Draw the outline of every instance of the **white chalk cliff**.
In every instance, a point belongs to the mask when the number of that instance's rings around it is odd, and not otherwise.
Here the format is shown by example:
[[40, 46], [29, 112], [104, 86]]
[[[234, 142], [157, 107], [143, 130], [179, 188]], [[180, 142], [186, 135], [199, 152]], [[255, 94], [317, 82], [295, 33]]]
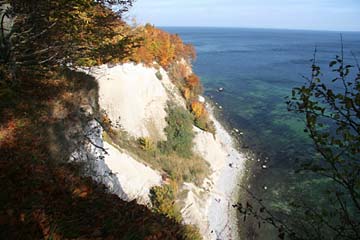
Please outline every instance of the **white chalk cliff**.
[[[185, 102], [176, 86], [171, 82], [165, 70], [146, 67], [140, 64], [127, 63], [110, 67], [104, 65], [92, 69], [89, 73], [96, 78], [99, 84], [99, 101], [100, 109], [104, 110], [113, 122], [119, 122], [122, 128], [133, 137], [150, 137], [156, 140], [166, 139], [163, 129], [166, 127], [166, 107], [169, 100], [176, 104], [185, 108]], [[185, 205], [182, 211], [184, 222], [197, 225], [205, 239], [237, 239], [237, 231], [236, 210], [230, 206], [237, 201], [237, 183], [240, 178], [245, 160], [244, 156], [236, 150], [231, 137], [214, 117], [209, 106], [211, 119], [215, 122], [216, 136], [195, 127], [194, 151], [206, 160], [210, 165], [212, 172], [204, 181], [202, 186], [198, 187], [191, 183], [185, 183], [182, 187], [189, 191], [184, 201]], [[147, 204], [149, 191], [153, 186], [163, 184], [159, 172], [137, 161], [123, 149], [103, 142], [101, 133], [90, 136], [92, 140], [99, 146], [105, 148], [107, 154], [88, 143], [87, 148], [74, 154], [80, 155], [85, 153], [91, 155], [95, 166], [93, 168], [97, 175], [97, 180], [103, 182], [113, 192], [125, 200], [137, 199], [139, 203]], [[236, 168], [230, 168], [228, 164], [236, 166]], [[91, 122], [89, 127], [97, 123]], [[162, 77], [156, 77], [160, 73]]]

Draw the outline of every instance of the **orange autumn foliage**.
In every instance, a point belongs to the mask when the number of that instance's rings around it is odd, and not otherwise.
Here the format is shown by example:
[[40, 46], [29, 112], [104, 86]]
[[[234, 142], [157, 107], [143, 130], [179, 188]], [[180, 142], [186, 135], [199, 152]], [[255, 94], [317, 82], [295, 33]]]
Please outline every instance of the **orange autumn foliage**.
[[192, 89], [193, 89], [200, 85], [200, 80], [198, 76], [194, 74], [192, 74], [186, 78], [185, 79], [187, 85]]
[[192, 45], [184, 44], [179, 35], [170, 34], [162, 30], [158, 29], [148, 23], [145, 27], [138, 27], [138, 37], [143, 39], [141, 43], [139, 48], [135, 49], [131, 56], [130, 60], [140, 63], [141, 62], [147, 65], [151, 65], [155, 62], [159, 64], [166, 69], [173, 63], [179, 60], [184, 59], [195, 59], [195, 51]]
[[195, 101], [191, 103], [191, 109], [195, 117], [198, 119], [202, 116], [208, 112], [206, 110], [204, 104], [198, 101]]

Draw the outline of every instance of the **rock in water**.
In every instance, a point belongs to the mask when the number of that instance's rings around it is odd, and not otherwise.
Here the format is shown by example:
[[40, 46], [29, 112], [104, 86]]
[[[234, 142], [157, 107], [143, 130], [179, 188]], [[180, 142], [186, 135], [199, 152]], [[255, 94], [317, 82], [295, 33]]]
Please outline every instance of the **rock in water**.
[[198, 101], [202, 103], [205, 103], [205, 98], [203, 96], [199, 95], [198, 97]]

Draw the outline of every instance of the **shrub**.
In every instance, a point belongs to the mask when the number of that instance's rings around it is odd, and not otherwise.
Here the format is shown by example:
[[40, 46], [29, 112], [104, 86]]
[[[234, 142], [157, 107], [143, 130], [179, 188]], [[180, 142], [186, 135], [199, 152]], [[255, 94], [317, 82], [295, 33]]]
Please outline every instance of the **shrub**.
[[181, 214], [179, 210], [175, 205], [175, 201], [176, 197], [177, 187], [176, 183], [172, 182], [168, 185], [158, 186], [153, 187], [150, 191], [150, 198], [152, 205], [152, 209], [157, 213], [163, 214], [169, 218], [173, 219], [178, 222], [181, 222], [182, 218], [181, 219]]
[[165, 172], [175, 181], [179, 184], [185, 181], [188, 182], [192, 182], [200, 186], [209, 172], [209, 167], [208, 163], [198, 156], [194, 155], [189, 158], [180, 157], [176, 152], [165, 152], [167, 145], [166, 141], [160, 143], [158, 148], [156, 144], [149, 139], [141, 139], [143, 138], [136, 139], [128, 135], [125, 131], [117, 130], [117, 131], [108, 135], [104, 133], [104, 140], [126, 150], [135, 158], [139, 158], [150, 164], [154, 168]]
[[138, 139], [138, 142], [140, 146], [144, 151], [151, 152], [155, 151], [155, 145], [154, 143], [150, 138], [146, 137], [142, 137]]
[[195, 125], [199, 128], [205, 131], [207, 131], [211, 133], [215, 134], [215, 127], [213, 122], [209, 120], [208, 113], [204, 114], [198, 118], [195, 119]]
[[214, 134], [215, 132], [215, 127], [213, 122], [211, 120], [210, 122], [209, 116], [204, 104], [198, 101], [194, 101], [191, 105], [191, 110], [195, 118], [195, 120], [194, 122], [197, 127], [205, 131], [206, 131], [210, 132]]
[[[153, 187], [150, 191], [150, 198], [152, 205], [152, 210], [156, 213], [162, 214], [169, 218], [174, 220], [178, 223], [181, 223], [183, 219], [182, 218], [180, 210], [176, 204], [176, 196], [178, 191], [178, 187], [175, 182], [171, 181], [169, 185], [157, 186]], [[199, 240], [203, 239], [199, 231], [195, 226], [191, 225], [185, 225], [181, 232], [182, 236], [184, 236], [184, 239]]]
[[200, 86], [200, 80], [198, 76], [194, 74], [191, 74], [191, 75], [185, 78], [186, 84], [192, 89], [196, 88], [199, 84]]
[[162, 80], [163, 78], [163, 77], [160, 71], [157, 71], [156, 74], [155, 74], [158, 79], [158, 80]]
[[181, 157], [188, 158], [192, 156], [192, 149], [194, 134], [192, 130], [193, 124], [193, 118], [191, 114], [187, 110], [180, 107], [173, 107], [169, 106], [167, 110], [168, 114], [166, 120], [168, 124], [166, 128], [164, 129], [167, 137], [167, 142], [161, 142], [159, 146], [162, 151], [166, 153], [170, 153], [174, 152]]
[[203, 239], [199, 231], [199, 229], [192, 225], [185, 225], [184, 227], [183, 234], [185, 238], [186, 239], [197, 240], [201, 240]]
[[164, 159], [164, 169], [171, 177], [173, 179], [180, 183], [185, 182], [192, 182], [199, 186], [203, 183], [203, 180], [207, 175], [210, 172], [208, 163], [205, 160], [198, 156], [195, 155], [190, 158], [185, 159], [175, 156], [170, 156]]
[[206, 114], [206, 110], [204, 104], [198, 101], [193, 101], [191, 104], [191, 110], [195, 117], [197, 119]]
[[196, 96], [201, 94], [203, 93], [203, 89], [202, 85], [200, 81], [200, 79], [197, 75], [193, 73], [185, 78], [185, 87], [190, 88], [192, 95], [192, 96]]

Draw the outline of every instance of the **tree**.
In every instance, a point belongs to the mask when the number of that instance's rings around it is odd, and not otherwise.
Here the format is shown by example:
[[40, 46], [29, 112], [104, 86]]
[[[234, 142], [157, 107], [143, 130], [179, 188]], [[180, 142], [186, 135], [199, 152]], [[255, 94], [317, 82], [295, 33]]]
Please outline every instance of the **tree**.
[[140, 62], [144, 63], [147, 65], [153, 65], [155, 62], [167, 70], [173, 65], [180, 61], [185, 60], [189, 61], [195, 58], [195, 51], [192, 45], [184, 44], [179, 36], [177, 35], [170, 34], [162, 30], [156, 28], [150, 24], [146, 24], [146, 25], [142, 27], [138, 27], [135, 29], [142, 40], [139, 48], [134, 51], [130, 59], [135, 62], [139, 63]]
[[279, 232], [279, 236], [282, 240], [286, 238], [293, 239], [360, 239], [360, 67], [355, 55], [354, 59], [355, 65], [347, 64], [342, 46], [340, 55], [330, 62], [329, 67], [335, 76], [325, 80], [321, 69], [316, 60], [316, 49], [312, 63], [312, 73], [310, 78], [305, 77], [306, 83], [300, 87], [293, 88], [292, 95], [287, 102], [289, 111], [301, 114], [305, 117], [306, 127], [304, 131], [308, 133], [314, 144], [317, 155], [307, 161], [302, 163], [297, 172], [306, 173], [308, 177], [320, 179], [324, 184], [324, 190], [317, 199], [298, 199], [288, 204], [292, 207], [291, 213], [285, 213], [280, 217], [269, 209], [264, 202], [249, 191], [256, 205], [249, 202], [245, 205], [239, 204], [234, 205], [246, 219], [248, 215], [255, 217], [260, 223], [268, 223], [276, 228]]
[[[331, 184], [328, 189], [328, 196], [331, 201], [331, 207], [327, 206], [323, 206], [323, 211], [314, 213], [324, 227], [328, 228], [327, 232], [339, 239], [360, 239], [360, 67], [354, 55], [356, 65], [346, 64], [344, 56], [344, 51], [342, 46], [340, 55], [330, 62], [329, 66], [336, 75], [331, 81], [322, 81], [320, 77], [322, 74], [320, 66], [316, 62], [316, 50], [315, 52], [312, 67], [312, 74], [311, 78], [306, 78], [307, 82], [305, 86], [293, 89], [291, 101], [288, 101], [288, 110], [304, 114], [306, 119], [306, 130], [313, 141], [316, 150], [320, 155], [320, 157], [311, 161], [304, 163], [301, 170], [315, 173], [329, 180]], [[351, 69], [355, 69], [355, 74], [351, 74]]]
[[[1, 49], [0, 63], [7, 66], [6, 68], [9, 72], [10, 79], [15, 79], [20, 70], [23, 71], [38, 69], [37, 73], [44, 72], [49, 69], [60, 66], [77, 65], [93, 65], [102, 59], [121, 58], [126, 51], [126, 45], [131, 43], [128, 36], [121, 32], [121, 26], [125, 26], [121, 19], [121, 15], [132, 4], [132, 0], [99, 0], [95, 1], [91, 0], [70, 1], [64, 0], [57, 1], [51, 0], [10, 0], [6, 1], [0, 1], [2, 5], [8, 4], [8, 15], [14, 20], [9, 34], [3, 35]], [[119, 6], [117, 12], [112, 11], [110, 8], [115, 5]], [[3, 26], [4, 17], [0, 25]]]

